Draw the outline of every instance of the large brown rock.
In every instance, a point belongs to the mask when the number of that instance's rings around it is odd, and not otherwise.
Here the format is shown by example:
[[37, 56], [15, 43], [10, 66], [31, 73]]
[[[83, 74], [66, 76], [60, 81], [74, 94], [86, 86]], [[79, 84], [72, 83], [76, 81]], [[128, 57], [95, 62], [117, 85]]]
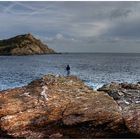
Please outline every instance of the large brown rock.
[[46, 54], [55, 53], [54, 50], [50, 49], [47, 45], [42, 43], [41, 41], [37, 39], [32, 35], [29, 33], [30, 34], [20, 35], [19, 35], [15, 37], [9, 39], [1, 40], [0, 41], [0, 55], [25, 55], [42, 54]]
[[0, 94], [0, 122], [1, 128], [0, 130], [1, 138], [9, 137], [20, 138], [109, 138], [126, 137], [135, 136], [135, 132], [131, 131], [131, 128], [129, 124], [129, 119], [125, 123], [122, 114], [122, 113], [118, 105], [114, 99], [104, 92], [100, 92], [94, 91], [88, 87], [80, 80], [74, 76], [66, 77], [47, 75], [40, 79], [32, 82], [28, 85], [23, 87], [9, 90], [1, 91]]
[[123, 112], [123, 116], [125, 123], [125, 124], [131, 133], [132, 133], [136, 135], [140, 138], [140, 105], [132, 105], [134, 106], [129, 106], [124, 109]]

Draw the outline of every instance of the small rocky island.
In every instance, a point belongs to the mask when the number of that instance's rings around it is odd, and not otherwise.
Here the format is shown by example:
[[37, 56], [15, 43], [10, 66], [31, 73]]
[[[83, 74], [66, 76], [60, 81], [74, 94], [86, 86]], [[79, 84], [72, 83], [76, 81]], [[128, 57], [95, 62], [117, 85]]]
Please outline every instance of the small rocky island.
[[0, 55], [26, 55], [43, 54], [51, 54], [56, 52], [52, 49], [48, 48], [48, 46], [47, 45], [42, 43], [40, 40], [36, 39], [33, 35], [29, 33], [30, 34], [19, 35], [9, 39], [1, 40], [0, 41]]
[[57, 75], [46, 75], [40, 79], [33, 81], [26, 86], [20, 88], [16, 88], [3, 91], [0, 91], [0, 126], [1, 124], [0, 133], [0, 138], [140, 138], [140, 106], [139, 102], [140, 96], [140, 84], [124, 84], [112, 83], [104, 86], [97, 91], [95, 91], [89, 87], [84, 84], [80, 79], [74, 76], [65, 77]]

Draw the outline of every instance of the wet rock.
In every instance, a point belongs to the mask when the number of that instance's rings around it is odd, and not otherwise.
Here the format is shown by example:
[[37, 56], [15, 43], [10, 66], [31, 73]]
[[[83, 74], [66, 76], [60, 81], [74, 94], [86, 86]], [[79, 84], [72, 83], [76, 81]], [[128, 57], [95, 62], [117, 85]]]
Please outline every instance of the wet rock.
[[[95, 91], [90, 88], [84, 84], [81, 80], [74, 76], [64, 77], [59, 76], [47, 75], [40, 79], [33, 81], [29, 85], [19, 88], [12, 89], [0, 92], [0, 122], [1, 126], [0, 133], [5, 132], [6, 135], [16, 138], [106, 138], [129, 137], [133, 134], [138, 134], [130, 128], [129, 121], [124, 122], [124, 117], [122, 117], [122, 112], [119, 107], [115, 100], [106, 93], [102, 92]], [[126, 116], [127, 120], [129, 120], [129, 116], [130, 115]]]
[[99, 88], [98, 91], [102, 91], [106, 92], [112, 97], [116, 100], [118, 100], [122, 97], [120, 96], [123, 96], [123, 93], [118, 91], [121, 90], [121, 85], [117, 83], [113, 82], [110, 84], [103, 85], [103, 87]]
[[98, 91], [103, 91], [107, 93], [116, 100], [119, 105], [123, 108], [128, 105], [133, 104], [131, 103], [135, 104], [139, 104], [140, 102], [139, 103], [140, 99], [140, 84], [136, 84], [122, 83], [112, 83], [110, 84], [104, 85], [104, 86], [98, 89]]

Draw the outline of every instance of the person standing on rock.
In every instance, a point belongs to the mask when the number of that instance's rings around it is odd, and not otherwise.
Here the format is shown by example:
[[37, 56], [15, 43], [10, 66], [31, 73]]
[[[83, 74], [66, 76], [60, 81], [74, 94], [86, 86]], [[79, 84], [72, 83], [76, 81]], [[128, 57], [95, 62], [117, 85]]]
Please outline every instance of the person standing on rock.
[[67, 76], [71, 75], [70, 74], [70, 66], [68, 65], [66, 66]]

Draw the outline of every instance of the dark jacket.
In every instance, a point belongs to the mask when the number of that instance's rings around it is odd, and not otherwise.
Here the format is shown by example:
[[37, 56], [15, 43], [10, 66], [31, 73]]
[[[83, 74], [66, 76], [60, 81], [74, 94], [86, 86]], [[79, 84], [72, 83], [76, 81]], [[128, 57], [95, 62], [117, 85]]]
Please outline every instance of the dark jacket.
[[66, 68], [67, 71], [70, 70], [70, 66], [68, 64]]

